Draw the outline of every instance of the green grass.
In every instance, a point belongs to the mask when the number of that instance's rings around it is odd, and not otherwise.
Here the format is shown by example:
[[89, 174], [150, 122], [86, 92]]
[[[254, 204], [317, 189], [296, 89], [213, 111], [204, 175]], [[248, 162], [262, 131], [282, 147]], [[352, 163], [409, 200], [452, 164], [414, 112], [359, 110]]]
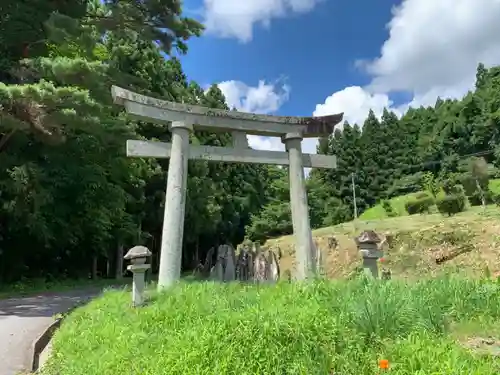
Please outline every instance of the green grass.
[[[395, 212], [398, 216], [406, 216], [408, 215], [405, 208], [405, 203], [412, 199], [417, 193], [410, 194], [393, 198], [389, 201]], [[373, 220], [380, 219], [388, 217], [384, 209], [380, 203], [366, 210], [359, 218], [361, 220]]]
[[495, 194], [500, 194], [500, 179], [489, 180], [489, 189]]
[[119, 281], [112, 279], [98, 279], [94, 280], [90, 279], [72, 279], [48, 281], [44, 279], [27, 279], [11, 284], [4, 284], [0, 285], [0, 299], [15, 297], [19, 297], [31, 295], [39, 293], [50, 292], [62, 292], [76, 289], [100, 287], [114, 285], [131, 284], [131, 278], [125, 278]]
[[[398, 217], [403, 216], [408, 216], [405, 207], [405, 203], [412, 199], [417, 193], [407, 194], [409, 195], [400, 196], [396, 197], [389, 200], [390, 203]], [[368, 209], [359, 216], [360, 220], [376, 220], [386, 218], [388, 217], [384, 209], [380, 203]], [[495, 194], [500, 194], [500, 179], [494, 179], [489, 181], [489, 187], [491, 191]]]
[[79, 308], [64, 321], [53, 342], [53, 354], [42, 371], [42, 375], [100, 374], [105, 375], [194, 375], [254, 375], [259, 374], [274, 375], [328, 375], [332, 370], [337, 374], [352, 375], [379, 374], [378, 363], [380, 359], [390, 360], [390, 374], [454, 374], [499, 375], [500, 361], [491, 355], [474, 354], [460, 344], [459, 340], [466, 340], [475, 335], [474, 329], [481, 326], [483, 334], [498, 334], [498, 328], [500, 321], [500, 283], [452, 278], [440, 278], [411, 284], [397, 281], [383, 282], [362, 279], [347, 281], [319, 281], [307, 284], [283, 283], [273, 286], [247, 286], [239, 284], [198, 283], [182, 284], [163, 294], [155, 296], [150, 305], [137, 309], [130, 308], [130, 294], [122, 291], [109, 291], [86, 306]]

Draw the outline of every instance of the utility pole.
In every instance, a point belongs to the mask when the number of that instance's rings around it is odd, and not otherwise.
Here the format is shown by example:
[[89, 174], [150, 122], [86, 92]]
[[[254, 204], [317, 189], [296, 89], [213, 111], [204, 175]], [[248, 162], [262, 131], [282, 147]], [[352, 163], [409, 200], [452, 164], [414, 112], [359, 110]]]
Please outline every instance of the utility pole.
[[351, 175], [352, 189], [353, 200], [354, 210], [354, 219], [357, 219], [357, 208], [356, 197], [355, 182], [354, 178], [355, 174], [354, 171]]

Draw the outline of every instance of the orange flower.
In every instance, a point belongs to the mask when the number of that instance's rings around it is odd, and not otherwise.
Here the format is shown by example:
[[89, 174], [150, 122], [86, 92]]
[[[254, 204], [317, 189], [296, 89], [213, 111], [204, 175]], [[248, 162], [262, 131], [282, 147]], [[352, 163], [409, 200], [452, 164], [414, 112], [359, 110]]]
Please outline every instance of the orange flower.
[[384, 257], [380, 258], [379, 259], [380, 262], [384, 262], [386, 260], [383, 258]]
[[380, 360], [379, 361], [379, 368], [382, 369], [389, 369], [389, 361], [386, 359], [382, 359]]

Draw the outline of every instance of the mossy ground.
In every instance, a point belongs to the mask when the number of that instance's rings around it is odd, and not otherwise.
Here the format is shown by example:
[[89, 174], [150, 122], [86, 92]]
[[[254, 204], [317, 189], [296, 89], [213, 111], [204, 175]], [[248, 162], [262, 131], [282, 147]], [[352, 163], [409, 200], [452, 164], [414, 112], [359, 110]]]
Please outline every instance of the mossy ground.
[[209, 375], [301, 374], [320, 375], [335, 374], [365, 375], [379, 374], [378, 361], [385, 358], [390, 362], [390, 374], [464, 374], [491, 375], [500, 373], [500, 359], [490, 352], [468, 347], [467, 343], [481, 336], [496, 338], [500, 321], [500, 283], [488, 280], [474, 280], [449, 277], [416, 282], [394, 281], [383, 282], [360, 279], [345, 281], [319, 280], [310, 284], [283, 283], [273, 286], [247, 286], [239, 284], [197, 283], [183, 284], [164, 294], [155, 296], [149, 305], [139, 309], [131, 309], [129, 292], [111, 291], [71, 314], [63, 323], [53, 342], [53, 355], [43, 370], [42, 375], [72, 375], [76, 374], [129, 375]]

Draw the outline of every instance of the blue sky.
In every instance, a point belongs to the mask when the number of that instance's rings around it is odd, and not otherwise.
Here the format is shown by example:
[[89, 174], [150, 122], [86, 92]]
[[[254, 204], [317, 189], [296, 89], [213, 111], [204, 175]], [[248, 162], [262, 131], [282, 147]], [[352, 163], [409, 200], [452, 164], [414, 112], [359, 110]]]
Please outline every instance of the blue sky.
[[[388, 31], [384, 28], [391, 18], [391, 7], [397, 0], [342, 0], [321, 3], [310, 13], [272, 20], [268, 29], [256, 24], [252, 42], [243, 43], [235, 39], [224, 39], [211, 35], [190, 42], [190, 52], [183, 60], [183, 66], [189, 77], [203, 84], [232, 80], [236, 78], [250, 85], [257, 85], [260, 79], [271, 81], [283, 77], [291, 87], [290, 98], [276, 113], [290, 115], [310, 115], [314, 110], [316, 105], [332, 93], [352, 84], [363, 85], [370, 83], [367, 74], [353, 66], [356, 60], [362, 58], [372, 58], [378, 55], [380, 45], [387, 39]], [[186, 1], [187, 8], [200, 8], [202, 3], [194, 0]]]
[[[345, 119], [361, 124], [370, 108], [379, 116], [384, 107], [389, 107], [400, 115], [410, 106], [433, 104], [437, 97], [460, 97], [473, 86], [475, 71], [478, 62], [495, 65], [500, 63], [500, 0], [215, 0], [185, 0], [184, 6], [188, 15], [196, 17], [208, 27], [203, 37], [189, 41], [189, 54], [181, 59], [187, 76], [203, 86], [216, 82], [225, 94], [229, 105], [245, 111], [298, 116], [323, 115], [345, 111]], [[253, 148], [281, 149], [280, 141], [254, 137], [250, 141]], [[315, 140], [303, 145], [307, 151], [314, 152]]]

